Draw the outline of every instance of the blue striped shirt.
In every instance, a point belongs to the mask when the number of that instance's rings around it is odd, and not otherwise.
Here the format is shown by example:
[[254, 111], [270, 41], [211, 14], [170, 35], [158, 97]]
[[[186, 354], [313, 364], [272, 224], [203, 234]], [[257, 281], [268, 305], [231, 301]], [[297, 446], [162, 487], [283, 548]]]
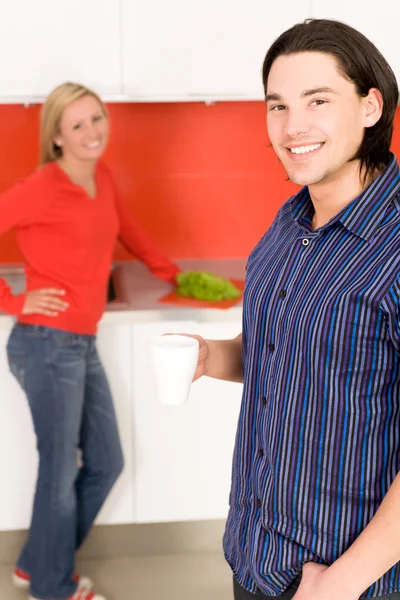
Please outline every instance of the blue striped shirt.
[[[309, 561], [331, 564], [350, 546], [373, 517], [400, 468], [400, 169], [394, 156], [389, 166], [371, 185], [325, 225], [315, 230], [311, 226], [313, 209], [307, 186], [282, 206], [270, 228], [252, 252], [248, 260], [243, 315], [243, 346], [244, 389], [234, 454], [229, 514], [224, 539], [225, 554], [239, 583], [253, 593], [258, 589], [267, 595], [279, 595], [301, 572], [302, 565]], [[399, 563], [362, 594], [368, 597], [400, 591], [400, 567]]]

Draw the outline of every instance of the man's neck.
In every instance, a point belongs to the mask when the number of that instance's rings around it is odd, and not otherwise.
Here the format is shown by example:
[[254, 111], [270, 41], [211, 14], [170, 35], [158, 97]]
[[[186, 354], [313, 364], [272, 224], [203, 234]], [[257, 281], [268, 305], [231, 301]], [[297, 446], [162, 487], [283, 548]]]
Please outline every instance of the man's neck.
[[312, 221], [312, 229], [320, 228], [336, 215], [365, 189], [375, 177], [367, 178], [364, 184], [358, 161], [354, 161], [347, 164], [341, 173], [337, 173], [329, 178], [318, 183], [309, 186], [309, 192], [314, 208], [314, 213]]

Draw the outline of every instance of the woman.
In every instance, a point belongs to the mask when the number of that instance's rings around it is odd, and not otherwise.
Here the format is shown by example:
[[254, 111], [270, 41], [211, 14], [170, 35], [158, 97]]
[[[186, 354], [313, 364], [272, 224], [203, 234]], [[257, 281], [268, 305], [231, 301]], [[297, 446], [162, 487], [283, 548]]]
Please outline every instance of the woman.
[[[127, 248], [147, 265], [154, 275], [173, 283], [180, 269], [163, 255], [140, 229], [117, 195], [111, 173], [99, 160], [106, 147], [109, 133], [109, 122], [105, 106], [94, 92], [80, 85], [67, 83], [55, 88], [43, 106], [41, 124], [41, 169], [0, 197], [0, 233], [15, 227], [19, 244], [26, 260], [27, 292], [15, 297], [5, 282], [0, 279], [0, 309], [18, 317], [7, 346], [9, 367], [26, 393], [34, 424], [39, 454], [39, 470], [29, 537], [13, 573], [15, 585], [30, 587], [31, 599], [105, 600], [91, 591], [91, 581], [74, 575], [74, 554], [91, 529], [94, 520], [123, 467], [123, 460], [113, 404], [107, 380], [96, 350], [95, 336], [97, 324], [104, 310], [107, 286], [114, 246], [117, 236]], [[82, 452], [83, 466], [77, 467], [77, 450]]]

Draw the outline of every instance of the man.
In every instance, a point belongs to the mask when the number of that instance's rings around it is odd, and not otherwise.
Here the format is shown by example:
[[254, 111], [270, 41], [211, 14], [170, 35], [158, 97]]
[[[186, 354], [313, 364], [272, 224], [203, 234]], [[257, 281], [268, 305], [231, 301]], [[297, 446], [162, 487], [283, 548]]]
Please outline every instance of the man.
[[355, 600], [360, 597], [400, 597], [400, 460], [400, 168], [389, 150], [398, 95], [397, 80], [381, 54], [363, 35], [342, 23], [326, 20], [310, 20], [283, 33], [268, 51], [263, 68], [269, 138], [291, 181], [305, 187], [283, 205], [273, 223], [248, 258], [242, 336], [224, 341], [201, 340], [200, 357], [196, 377], [203, 375], [245, 383], [234, 454], [230, 508], [224, 539], [225, 555], [234, 573], [235, 600], [265, 599], [272, 596], [300, 600]]

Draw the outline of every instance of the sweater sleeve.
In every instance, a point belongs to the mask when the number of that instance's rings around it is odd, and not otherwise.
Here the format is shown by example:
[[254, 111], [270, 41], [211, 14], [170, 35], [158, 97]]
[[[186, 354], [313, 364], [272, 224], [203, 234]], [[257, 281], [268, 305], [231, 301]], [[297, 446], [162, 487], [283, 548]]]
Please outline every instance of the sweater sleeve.
[[176, 285], [176, 276], [181, 270], [178, 266], [165, 255], [135, 220], [129, 210], [119, 196], [118, 192], [115, 190], [116, 205], [119, 218], [120, 226], [119, 238], [123, 245], [128, 250], [144, 263], [155, 276]]
[[[29, 226], [35, 223], [44, 213], [49, 205], [51, 196], [47, 188], [44, 184], [42, 173], [38, 172], [19, 183], [0, 195], [0, 235], [8, 231], [16, 228]], [[25, 294], [21, 294], [14, 296], [10, 287], [5, 280], [0, 278], [0, 310], [13, 315], [19, 315], [23, 308], [25, 300]]]

